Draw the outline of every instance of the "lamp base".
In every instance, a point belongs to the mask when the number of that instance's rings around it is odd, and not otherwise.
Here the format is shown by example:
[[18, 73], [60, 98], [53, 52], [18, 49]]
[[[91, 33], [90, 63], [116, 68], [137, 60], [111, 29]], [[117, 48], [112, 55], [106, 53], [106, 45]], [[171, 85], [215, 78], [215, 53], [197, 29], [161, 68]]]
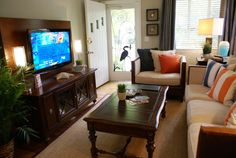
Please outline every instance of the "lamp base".
[[206, 43], [209, 43], [212, 47], [212, 38], [210, 37], [206, 37]]

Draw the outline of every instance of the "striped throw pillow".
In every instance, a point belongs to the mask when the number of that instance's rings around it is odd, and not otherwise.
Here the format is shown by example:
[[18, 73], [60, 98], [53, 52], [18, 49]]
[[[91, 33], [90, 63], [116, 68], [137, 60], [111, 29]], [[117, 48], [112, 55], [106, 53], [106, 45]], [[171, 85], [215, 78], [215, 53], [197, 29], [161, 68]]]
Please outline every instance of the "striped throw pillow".
[[227, 114], [226, 115], [224, 122], [224, 125], [230, 127], [236, 128], [236, 102], [234, 102], [234, 103], [230, 108]]
[[221, 67], [225, 66], [213, 60], [209, 59], [208, 61], [205, 75], [203, 85], [207, 87], [212, 87], [212, 86], [214, 82]]
[[218, 101], [226, 105], [231, 106], [233, 102], [234, 92], [236, 88], [236, 73], [230, 70], [223, 68], [222, 69], [219, 73], [216, 79], [208, 93], [208, 97], [209, 96]]

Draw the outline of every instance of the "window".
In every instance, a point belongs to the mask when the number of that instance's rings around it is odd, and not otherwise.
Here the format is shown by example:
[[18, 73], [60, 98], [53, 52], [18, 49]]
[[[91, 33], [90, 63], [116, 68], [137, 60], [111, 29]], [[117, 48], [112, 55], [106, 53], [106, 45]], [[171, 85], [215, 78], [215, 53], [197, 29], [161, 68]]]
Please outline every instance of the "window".
[[[176, 21], [175, 28], [176, 48], [179, 49], [200, 49], [205, 41], [206, 36], [198, 35], [198, 31], [197, 33], [198, 27], [198, 21], [199, 19], [210, 18], [214, 17], [215, 18], [219, 17], [221, 0], [176, 0]], [[218, 38], [217, 36], [213, 36], [213, 43], [212, 47], [217, 49]]]

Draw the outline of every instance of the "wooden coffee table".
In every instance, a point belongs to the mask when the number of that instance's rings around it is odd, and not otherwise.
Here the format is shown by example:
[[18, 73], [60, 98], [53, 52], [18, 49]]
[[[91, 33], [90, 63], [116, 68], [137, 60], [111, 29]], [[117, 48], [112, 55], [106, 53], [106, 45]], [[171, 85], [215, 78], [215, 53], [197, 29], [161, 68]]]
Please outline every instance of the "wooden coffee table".
[[[156, 131], [158, 127], [160, 114], [162, 113], [162, 117], [165, 117], [166, 94], [169, 86], [158, 86], [136, 85], [130, 85], [129, 88], [142, 89], [141, 95], [145, 95], [150, 97], [149, 102], [150, 103], [133, 105], [128, 101], [119, 101], [116, 93], [113, 94], [108, 98], [94, 111], [85, 118], [84, 119], [87, 123], [87, 127], [89, 131], [89, 139], [91, 142], [91, 154], [92, 158], [97, 158], [98, 153], [103, 153], [112, 154], [118, 157], [124, 157], [125, 150], [132, 137], [144, 138], [147, 139], [147, 143], [146, 147], [148, 154], [148, 158], [153, 158], [153, 152], [155, 148], [154, 143], [154, 139]], [[96, 146], [96, 131], [111, 133], [121, 135], [129, 136], [129, 137], [125, 146], [121, 151], [117, 153], [113, 153], [98, 149]]]

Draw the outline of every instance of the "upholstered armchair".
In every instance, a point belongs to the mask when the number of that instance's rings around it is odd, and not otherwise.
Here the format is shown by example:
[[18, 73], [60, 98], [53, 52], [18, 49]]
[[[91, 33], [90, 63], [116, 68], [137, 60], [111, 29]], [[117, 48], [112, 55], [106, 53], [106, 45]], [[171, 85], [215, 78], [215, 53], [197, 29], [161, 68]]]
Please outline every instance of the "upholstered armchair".
[[185, 56], [181, 56], [179, 60], [180, 60], [180, 69], [179, 73], [163, 73], [154, 71], [141, 71], [141, 64], [140, 57], [136, 58], [131, 64], [132, 64], [131, 77], [133, 85], [134, 84], [144, 84], [163, 85], [168, 85], [169, 87], [168, 94], [167, 92], [167, 97], [174, 97], [181, 100], [182, 102], [185, 90], [186, 67], [186, 58]]

